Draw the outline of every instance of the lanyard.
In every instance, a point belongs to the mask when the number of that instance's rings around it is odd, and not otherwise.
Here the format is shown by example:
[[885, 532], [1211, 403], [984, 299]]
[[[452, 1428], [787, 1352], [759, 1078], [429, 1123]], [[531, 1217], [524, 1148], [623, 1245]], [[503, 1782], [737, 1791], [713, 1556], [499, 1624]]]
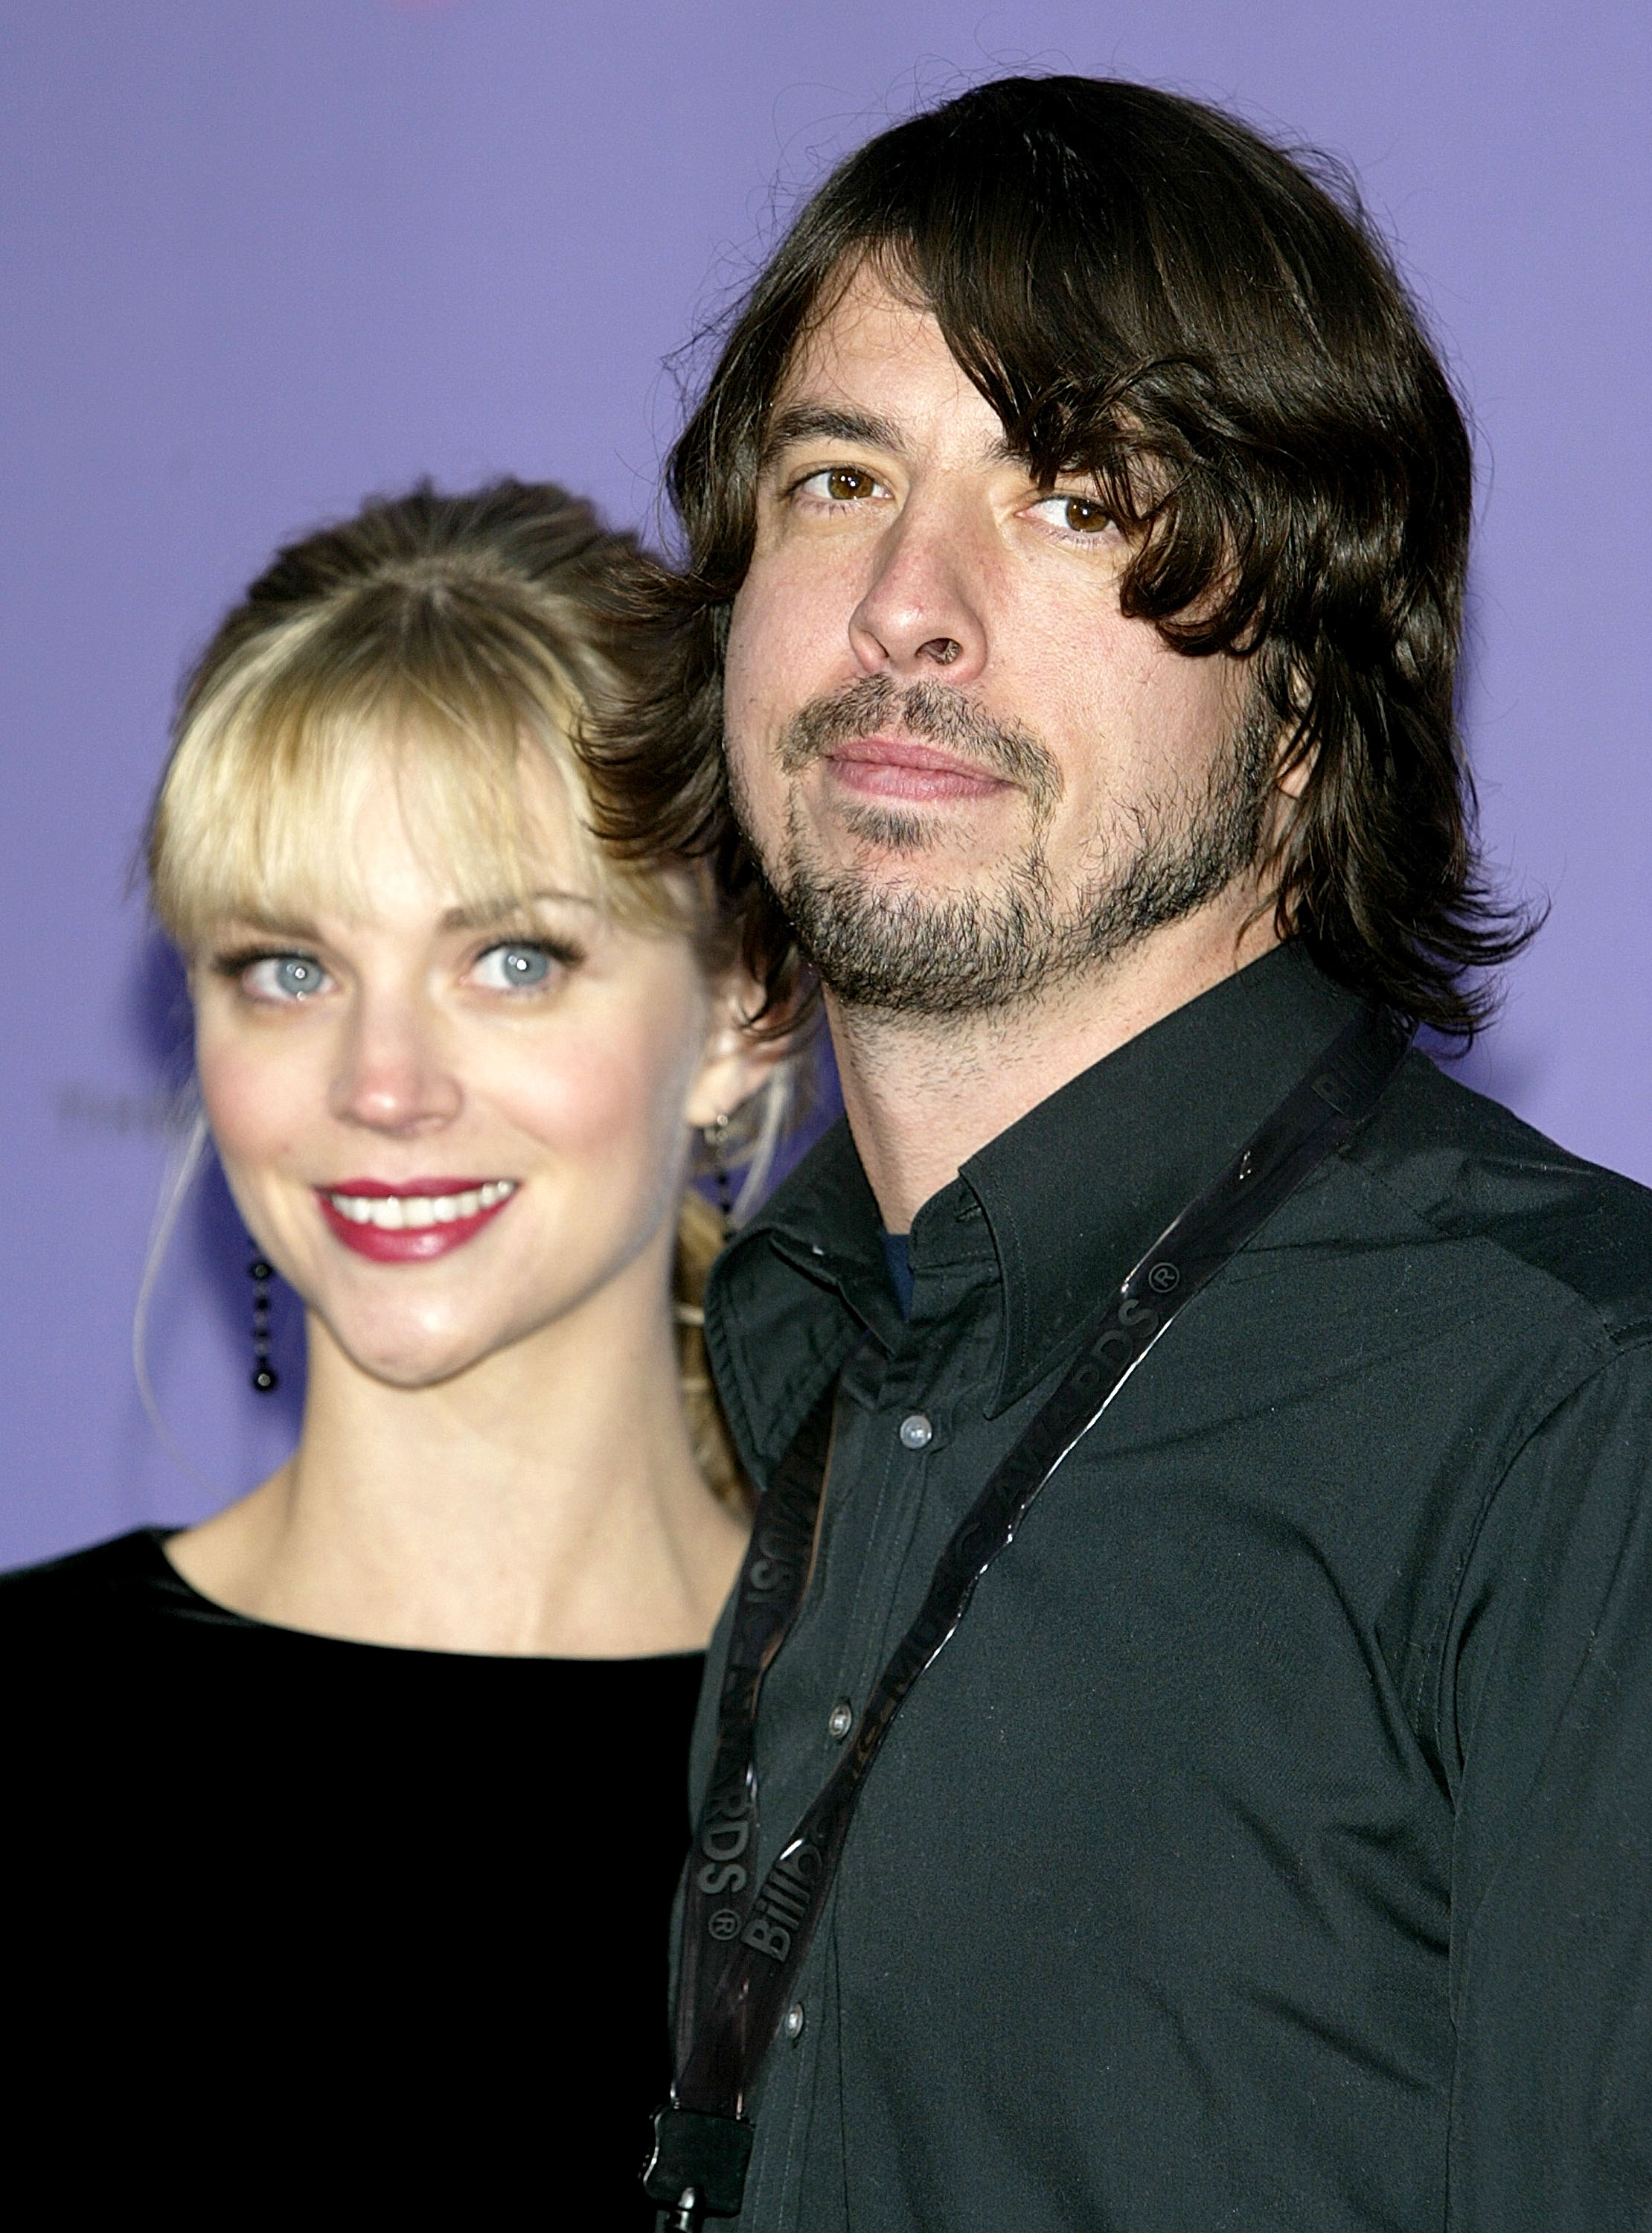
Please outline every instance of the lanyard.
[[758, 1826], [754, 1731], [764, 1675], [787, 1637], [807, 1592], [830, 1451], [836, 1381], [823, 1394], [779, 1463], [760, 1502], [737, 1592], [710, 1781], [686, 1877], [677, 1996], [676, 2078], [672, 2104], [655, 2116], [655, 2149], [644, 2183], [673, 2233], [694, 2233], [705, 2217], [738, 2216], [755, 2130], [743, 2113], [778, 2028], [829, 1894], [862, 1786], [905, 1698], [962, 1621], [978, 1581], [1009, 1542], [1033, 1499], [1184, 1308], [1369, 1112], [1406, 1052], [1410, 1033], [1388, 1012], [1366, 1007], [1323, 1052], [1227, 1167], [1149, 1248], [1089, 1328], [1063, 1380], [989, 1480], [942, 1553], [922, 1605], [876, 1682], [849, 1747], [758, 1885], [751, 1884]]

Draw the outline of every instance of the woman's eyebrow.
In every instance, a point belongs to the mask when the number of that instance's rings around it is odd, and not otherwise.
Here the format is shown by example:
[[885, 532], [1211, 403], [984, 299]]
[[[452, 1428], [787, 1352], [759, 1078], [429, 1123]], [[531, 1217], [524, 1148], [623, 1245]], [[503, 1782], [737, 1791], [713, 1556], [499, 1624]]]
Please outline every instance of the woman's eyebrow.
[[218, 935], [231, 938], [244, 934], [270, 939], [289, 939], [312, 943], [321, 943], [321, 933], [310, 920], [298, 916], [289, 917], [258, 909], [238, 910], [221, 919]]
[[759, 469], [766, 469], [784, 450], [798, 443], [811, 440], [832, 440], [863, 444], [899, 456], [903, 451], [902, 437], [894, 422], [881, 415], [829, 406], [803, 404], [782, 409], [775, 416], [764, 438]]
[[589, 895], [556, 888], [550, 888], [524, 895], [518, 895], [446, 909], [440, 921], [443, 931], [480, 930], [523, 921], [525, 912], [538, 904], [547, 902], [575, 905], [595, 911], [598, 904]]

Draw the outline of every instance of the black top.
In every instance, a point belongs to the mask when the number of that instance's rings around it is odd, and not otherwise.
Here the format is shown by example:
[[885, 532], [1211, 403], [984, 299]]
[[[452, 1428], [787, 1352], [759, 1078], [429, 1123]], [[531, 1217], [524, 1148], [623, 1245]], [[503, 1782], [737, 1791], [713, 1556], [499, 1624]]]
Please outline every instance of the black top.
[[470, 1656], [340, 1642], [251, 1621], [204, 1599], [170, 1566], [153, 1529], [0, 1581], [8, 1950], [3, 2007], [13, 2068], [24, 2045], [25, 2103], [9, 2098], [7, 2169], [37, 2151], [61, 2189], [114, 2186], [128, 2199], [216, 2196], [212, 2223], [338, 2223], [653, 2226], [636, 2176], [667, 2080], [666, 1918], [687, 1834], [685, 1768], [701, 1655], [600, 1661]]
[[[1616, 2233], [1652, 2214], [1652, 1195], [1575, 1160], [1413, 1055], [1369, 1122], [1187, 1308], [1047, 1487], [898, 1719], [863, 1791], [828, 1915], [801, 1977], [802, 2020], [771, 2053], [742, 2225], [750, 2233], [1003, 2233], [1105, 2226], [1110, 2233]], [[811, 1593], [766, 1683], [757, 1734], [761, 1873], [837, 1758], [840, 1731], [914, 1612], [948, 1533], [1054, 1383], [1081, 1323], [1348, 1020], [1350, 999], [1287, 947], [1166, 1019], [1037, 1108], [974, 1158], [914, 1221], [910, 1324], [891, 1290], [875, 1204], [845, 1130], [830, 1133], [721, 1260], [707, 1299], [710, 1346], [737, 1439], [761, 1481], [833, 1373], [848, 1358]], [[704, 1778], [721, 1631], [696, 1740]]]

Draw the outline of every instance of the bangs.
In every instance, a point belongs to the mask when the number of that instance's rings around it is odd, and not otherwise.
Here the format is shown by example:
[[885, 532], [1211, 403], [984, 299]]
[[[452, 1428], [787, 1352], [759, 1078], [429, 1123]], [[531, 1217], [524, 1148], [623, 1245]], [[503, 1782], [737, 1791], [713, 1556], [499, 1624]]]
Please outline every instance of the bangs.
[[151, 887], [158, 916], [186, 954], [224, 920], [278, 921], [329, 913], [359, 919], [372, 910], [354, 843], [363, 803], [374, 778], [388, 768], [413, 850], [428, 873], [451, 885], [458, 905], [479, 910], [524, 905], [544, 885], [547, 845], [568, 855], [587, 890], [615, 916], [658, 928], [681, 928], [681, 912], [665, 879], [627, 869], [595, 838], [576, 741], [582, 695], [550, 654], [531, 614], [503, 609], [497, 589], [471, 595], [450, 579], [438, 584], [383, 583], [257, 640], [185, 713], [156, 804], [148, 841]]
[[869, 255], [894, 290], [933, 311], [955, 359], [997, 413], [1013, 446], [1041, 473], [1122, 465], [1130, 439], [1142, 433], [1136, 388], [1165, 371], [1195, 371], [1217, 392], [1234, 380], [1300, 388], [1304, 360], [1328, 370], [1337, 328], [1360, 325], [1322, 280], [1369, 299], [1382, 288], [1351, 185], [1324, 158], [1294, 162], [1226, 118], [1140, 88], [1055, 79], [1040, 81], [1031, 113], [1021, 84], [982, 88], [949, 111], [913, 120], [850, 160], [828, 190], [838, 248]]
[[1196, 653], [1247, 648], [1271, 633], [1301, 640], [1338, 537], [1382, 543], [1383, 563], [1395, 557], [1394, 489], [1410, 470], [1394, 432], [1427, 407], [1467, 464], [1460, 426], [1399, 280], [1365, 222], [1351, 185], [1324, 158], [1291, 160], [1231, 120], [1145, 88], [1054, 79], [993, 84], [888, 133], [845, 163], [800, 222], [775, 266], [777, 297], [790, 297], [789, 352], [830, 313], [855, 270], [869, 265], [896, 296], [932, 313], [954, 359], [1002, 422], [1009, 448], [1047, 488], [1063, 473], [1083, 472], [1137, 550], [1122, 586], [1125, 613], [1160, 623], [1167, 639]]

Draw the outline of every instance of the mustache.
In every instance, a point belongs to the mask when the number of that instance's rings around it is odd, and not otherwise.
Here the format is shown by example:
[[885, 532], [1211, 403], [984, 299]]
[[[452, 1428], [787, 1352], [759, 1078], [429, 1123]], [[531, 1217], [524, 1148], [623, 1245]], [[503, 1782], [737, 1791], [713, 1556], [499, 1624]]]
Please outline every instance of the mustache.
[[782, 772], [795, 776], [839, 745], [867, 734], [891, 731], [938, 746], [979, 764], [985, 771], [1024, 790], [1037, 813], [1047, 815], [1062, 793], [1063, 783], [1058, 763], [1035, 733], [1020, 723], [998, 720], [954, 689], [930, 681], [900, 687], [885, 676], [862, 678], [837, 693], [812, 700], [790, 719], [778, 741], [777, 754]]

